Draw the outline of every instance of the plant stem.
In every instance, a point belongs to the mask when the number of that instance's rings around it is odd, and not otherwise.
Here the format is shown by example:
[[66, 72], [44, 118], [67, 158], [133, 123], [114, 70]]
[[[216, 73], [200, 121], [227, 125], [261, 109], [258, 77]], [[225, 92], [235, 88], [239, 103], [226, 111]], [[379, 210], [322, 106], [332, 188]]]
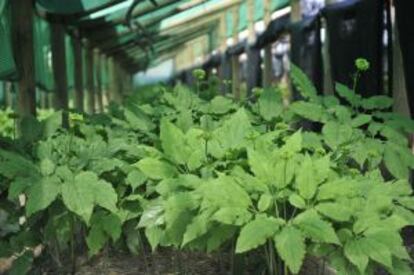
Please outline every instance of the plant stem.
[[75, 243], [75, 219], [72, 214], [71, 217], [71, 237], [70, 244], [71, 262], [71, 274], [75, 274], [76, 272], [76, 262]]
[[143, 254], [144, 259], [144, 263], [146, 271], [146, 274], [151, 274], [148, 261], [147, 259], [147, 255], [144, 245], [143, 240], [141, 236], [141, 232], [139, 230], [138, 232], [138, 237], [140, 244], [141, 250]]

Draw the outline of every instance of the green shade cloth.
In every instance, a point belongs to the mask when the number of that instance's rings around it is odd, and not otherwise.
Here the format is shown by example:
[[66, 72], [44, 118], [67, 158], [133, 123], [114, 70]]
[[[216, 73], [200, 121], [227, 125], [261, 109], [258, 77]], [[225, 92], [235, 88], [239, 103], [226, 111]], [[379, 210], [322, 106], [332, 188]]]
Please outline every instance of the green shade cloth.
[[11, 33], [11, 26], [10, 3], [8, 0], [0, 0], [0, 42], [1, 40], [0, 47], [0, 80], [14, 80], [17, 76], [17, 71], [16, 66], [13, 55]]

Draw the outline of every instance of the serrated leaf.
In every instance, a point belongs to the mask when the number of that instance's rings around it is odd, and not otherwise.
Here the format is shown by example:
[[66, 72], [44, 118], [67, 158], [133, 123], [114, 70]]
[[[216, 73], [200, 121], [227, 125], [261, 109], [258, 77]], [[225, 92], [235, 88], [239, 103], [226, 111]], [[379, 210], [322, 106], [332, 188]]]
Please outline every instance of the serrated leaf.
[[195, 216], [191, 222], [187, 227], [185, 233], [184, 233], [182, 242], [181, 247], [183, 247], [190, 242], [198, 238], [207, 233], [210, 213], [206, 212], [202, 213], [202, 214]]
[[29, 216], [39, 211], [47, 208], [56, 198], [60, 192], [60, 183], [58, 178], [54, 177], [41, 178], [43, 179], [41, 181], [31, 186], [27, 192], [28, 199], [26, 207], [26, 214]]
[[294, 64], [291, 63], [290, 66], [291, 71], [290, 74], [293, 82], [296, 88], [300, 91], [301, 95], [305, 98], [309, 98], [312, 101], [317, 101], [318, 99], [317, 93], [318, 95], [318, 93], [315, 87], [306, 74], [298, 67]]
[[336, 83], [335, 88], [337, 92], [341, 97], [345, 99], [353, 106], [359, 106], [359, 102], [361, 97], [359, 95], [355, 94], [355, 92], [346, 86], [340, 83]]
[[218, 114], [223, 114], [227, 113], [234, 108], [235, 108], [235, 106], [232, 100], [224, 97], [222, 96], [215, 96], [210, 102], [210, 103], [208, 107], [208, 111], [209, 113]]
[[304, 258], [306, 251], [305, 242], [303, 237], [301, 231], [297, 229], [292, 226], [286, 226], [276, 235], [274, 239], [276, 248], [278, 253], [282, 259], [286, 264], [291, 272], [295, 274], [299, 272], [303, 263]]
[[385, 165], [389, 171], [395, 178], [400, 179], [408, 179], [409, 175], [409, 168], [400, 154], [390, 146], [386, 146], [384, 153], [384, 161]]
[[250, 130], [251, 128], [250, 120], [244, 108], [240, 108], [237, 112], [231, 115], [228, 119], [224, 121], [222, 126], [216, 129], [213, 133], [213, 140], [217, 141], [221, 148], [225, 150], [233, 149], [237, 149], [245, 143], [245, 138]]
[[89, 232], [87, 238], [86, 236], [86, 241], [89, 251], [89, 255], [95, 255], [103, 248], [106, 243], [108, 238], [107, 237], [104, 232], [97, 227], [92, 227], [92, 228]]
[[273, 198], [271, 195], [267, 194], [262, 194], [258, 202], [258, 206], [257, 206], [259, 211], [263, 212], [265, 211], [271, 206]]
[[315, 211], [309, 210], [298, 215], [294, 220], [294, 224], [298, 226], [304, 233], [307, 236], [316, 241], [320, 241], [328, 243], [332, 243], [339, 244], [339, 240], [331, 224], [321, 219], [321, 218]]
[[364, 125], [372, 121], [372, 116], [371, 115], [361, 114], [351, 120], [351, 126], [356, 128]]
[[55, 165], [50, 159], [46, 158], [47, 159], [42, 159], [40, 163], [40, 170], [43, 176], [48, 176], [54, 173], [55, 167]]
[[296, 102], [295, 102], [290, 105], [290, 110], [294, 112], [296, 114], [308, 120], [318, 122], [326, 122], [327, 118], [327, 114], [326, 111], [323, 106], [318, 104], [300, 101]]
[[289, 203], [297, 208], [302, 209], [304, 209], [306, 207], [306, 203], [304, 199], [297, 194], [293, 194], [289, 196]]
[[211, 219], [227, 225], [242, 225], [246, 223], [251, 219], [252, 215], [250, 212], [243, 208], [237, 207], [224, 207], [220, 209], [211, 217]]
[[99, 205], [113, 212], [117, 212], [116, 205], [117, 195], [111, 184], [98, 179], [97, 175], [91, 172], [81, 172], [80, 174], [76, 175], [72, 181], [65, 182], [62, 186], [61, 189], [63, 201], [68, 209], [82, 217], [87, 224], [89, 222], [92, 212], [95, 205]]
[[328, 203], [321, 203], [317, 205], [315, 207], [317, 211], [325, 216], [337, 221], [341, 222], [348, 221], [350, 218], [352, 214], [351, 209], [350, 211], [349, 206], [338, 203], [330, 202], [326, 202]]
[[111, 184], [105, 181], [101, 180], [99, 180], [92, 186], [94, 195], [94, 203], [104, 208], [113, 213], [118, 213], [116, 204], [118, 199], [117, 193]]
[[275, 165], [273, 169], [273, 175], [274, 181], [273, 183], [277, 188], [282, 189], [289, 185], [293, 179], [295, 173], [296, 165], [295, 160], [292, 158], [283, 158], [279, 160], [278, 160]]
[[358, 240], [350, 240], [345, 244], [344, 251], [345, 256], [349, 259], [349, 261], [355, 265], [357, 267], [361, 274], [365, 274], [365, 271], [367, 267], [369, 260], [368, 256], [365, 253], [363, 249], [363, 244]]
[[284, 222], [283, 220], [274, 218], [273, 217], [259, 216], [254, 220], [250, 222], [243, 227], [237, 240], [236, 247], [236, 253], [242, 253], [256, 248], [264, 244], [268, 239], [273, 237], [279, 229], [279, 228]]
[[260, 114], [265, 120], [270, 121], [273, 119], [279, 117], [283, 110], [283, 107], [280, 96], [278, 95], [276, 90], [272, 88], [268, 88], [264, 90], [264, 91], [261, 95], [258, 101], [259, 111]]
[[380, 109], [387, 109], [392, 107], [393, 102], [392, 98], [385, 96], [380, 96], [373, 96], [369, 98], [365, 99], [362, 100], [362, 107], [367, 110]]
[[162, 238], [164, 234], [164, 232], [161, 228], [157, 227], [149, 227], [145, 228], [145, 234], [151, 246], [153, 252], [155, 250], [161, 241]]
[[185, 136], [183, 132], [177, 127], [166, 119], [162, 119], [160, 126], [160, 138], [162, 147], [166, 155], [179, 164], [185, 164], [186, 162], [187, 156], [189, 152], [186, 149]]
[[166, 162], [158, 160], [159, 159], [149, 158], [144, 158], [137, 163], [135, 164], [148, 178], [155, 179], [165, 179], [174, 177], [177, 173], [175, 167], [171, 165]]
[[296, 174], [296, 186], [301, 196], [306, 199], [310, 199], [315, 195], [318, 184], [318, 183], [315, 177], [315, 173], [312, 160], [310, 156], [306, 155], [301, 165]]
[[236, 232], [236, 228], [232, 226], [228, 225], [217, 225], [219, 226], [215, 226], [209, 230], [208, 234], [209, 236], [207, 242], [207, 252], [209, 253], [219, 248], [223, 243], [232, 238], [235, 232]]
[[347, 142], [349, 142], [352, 136], [353, 131], [351, 127], [349, 125], [341, 124], [334, 122], [329, 122], [324, 125], [324, 126], [322, 130], [323, 136], [327, 145], [333, 149], [335, 149], [339, 146]]
[[126, 180], [126, 184], [130, 185], [133, 191], [137, 188], [142, 185], [146, 182], [147, 178], [142, 172], [136, 169], [135, 169], [130, 172], [129, 172], [127, 177]]

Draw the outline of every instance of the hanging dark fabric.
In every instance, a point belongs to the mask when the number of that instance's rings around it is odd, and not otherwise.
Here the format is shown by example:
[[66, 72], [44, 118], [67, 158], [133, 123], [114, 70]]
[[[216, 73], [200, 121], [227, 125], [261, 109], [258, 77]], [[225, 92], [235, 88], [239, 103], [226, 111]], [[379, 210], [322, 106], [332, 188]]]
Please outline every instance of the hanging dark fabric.
[[[321, 95], [323, 91], [323, 68], [322, 55], [321, 53], [322, 49], [320, 33], [320, 16], [315, 16], [295, 23], [290, 26], [291, 36], [291, 62], [301, 68], [314, 84], [318, 91]], [[300, 99], [300, 93], [294, 88], [293, 95], [294, 100]]]
[[260, 87], [262, 82], [261, 58], [260, 53], [260, 49], [258, 49], [248, 45], [246, 45], [247, 61], [246, 75], [247, 85], [247, 95], [248, 99], [250, 97], [252, 93], [252, 89], [256, 87]]
[[414, 51], [413, 53], [414, 45], [414, 18], [413, 13], [414, 5], [413, 1], [401, 0], [394, 1], [396, 12], [396, 18], [399, 35], [400, 43], [403, 59], [403, 63], [408, 97], [411, 114], [412, 117], [414, 117], [414, 66], [413, 68], [414, 60]]
[[322, 11], [327, 21], [327, 28], [329, 39], [329, 50], [331, 67], [333, 80], [352, 87], [353, 83], [353, 77], [355, 70], [355, 59], [360, 58], [364, 58], [368, 60], [371, 66], [369, 70], [362, 75], [358, 83], [357, 92], [363, 96], [371, 96], [383, 93], [383, 66], [382, 62], [383, 52], [383, 27], [384, 21], [383, 16], [383, 1], [373, 0], [348, 0], [338, 3], [329, 5]]
[[207, 80], [212, 74], [213, 69], [217, 69], [219, 66], [221, 62], [221, 56], [217, 54], [210, 56], [207, 60], [202, 66], [202, 69], [206, 72], [207, 78], [206, 76]]
[[219, 70], [219, 75], [222, 82], [221, 88], [221, 92], [224, 94], [228, 92], [228, 85], [224, 82], [226, 82], [232, 79], [232, 71], [231, 60], [231, 56], [227, 54], [223, 54], [221, 57], [221, 62]]
[[282, 33], [286, 31], [289, 25], [290, 21], [290, 14], [286, 14], [272, 21], [267, 28], [262, 34], [258, 36], [257, 40], [254, 46], [256, 48], [262, 48], [269, 44], [273, 43], [274, 42], [279, 38]]

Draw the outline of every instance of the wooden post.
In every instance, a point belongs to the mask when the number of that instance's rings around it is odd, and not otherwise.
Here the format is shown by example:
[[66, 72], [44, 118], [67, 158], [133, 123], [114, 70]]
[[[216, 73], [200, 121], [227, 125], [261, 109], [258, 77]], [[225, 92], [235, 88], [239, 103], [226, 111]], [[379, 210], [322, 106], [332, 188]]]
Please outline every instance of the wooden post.
[[400, 45], [398, 29], [395, 21], [393, 27], [393, 46], [392, 44], [393, 50], [393, 91], [392, 96], [394, 100], [393, 111], [397, 113], [401, 114], [407, 117], [411, 116], [410, 108], [408, 99], [405, 79], [405, 75], [403, 67], [403, 59], [401, 50]]
[[[273, 73], [272, 70], [272, 46], [271, 44], [264, 46], [264, 60], [263, 81], [263, 87], [267, 87], [271, 86]], [[264, 23], [266, 28], [270, 23], [271, 21], [271, 12], [272, 14], [271, 5], [271, 0], [264, 0]]]
[[[241, 97], [240, 90], [240, 69], [239, 56], [237, 55], [233, 55], [231, 59], [232, 67], [232, 92], [234, 97], [236, 101], [239, 101]], [[240, 11], [240, 7], [241, 6], [237, 5], [232, 9], [232, 22], [233, 28], [232, 33], [233, 41], [233, 45], [237, 45], [239, 42], [239, 29], [238, 31], [239, 23]]]
[[301, 4], [300, 0], [291, 0], [291, 21], [292, 23], [300, 21], [302, 18], [301, 8]]
[[[325, 31], [324, 42], [322, 46], [322, 56], [323, 62], [324, 78], [323, 76], [324, 82], [324, 94], [327, 95], [333, 95], [334, 93], [334, 87], [331, 67], [329, 49], [329, 39], [326, 20], [322, 17], [321, 24], [322, 27]], [[337, 0], [325, 0], [325, 4], [328, 5], [333, 3]]]
[[93, 48], [91, 48], [88, 44], [86, 51], [86, 83], [88, 94], [88, 100], [87, 104], [88, 108], [88, 112], [91, 114], [95, 113], [95, 93], [94, 72], [94, 57]]
[[110, 96], [108, 80], [109, 82], [109, 64], [107, 56], [103, 55], [102, 56], [102, 68], [104, 73], [106, 77], [106, 84], [104, 85], [103, 92], [103, 96], [104, 106], [107, 106], [111, 99]]
[[63, 110], [62, 121], [62, 126], [66, 128], [69, 127], [68, 116], [68, 98], [67, 75], [66, 58], [65, 45], [64, 28], [62, 24], [58, 23], [51, 23], [51, 39], [52, 61], [53, 74], [55, 89], [54, 106], [56, 110]]
[[95, 62], [95, 67], [96, 85], [97, 83], [96, 90], [96, 98], [98, 105], [98, 109], [101, 114], [104, 110], [103, 101], [102, 81], [102, 63], [101, 56], [99, 50], [95, 50], [94, 54]]
[[115, 100], [115, 91], [116, 87], [115, 80], [115, 73], [114, 66], [113, 57], [108, 57], [107, 61], [108, 67], [108, 83], [109, 81], [108, 90], [108, 102], [116, 101]]
[[111, 82], [110, 80], [111, 86], [111, 100], [119, 104], [122, 103], [121, 84], [120, 77], [119, 66], [113, 58], [111, 56], [110, 61], [110, 68]]
[[45, 91], [40, 91], [40, 108], [43, 109], [48, 109], [49, 105], [48, 107], [47, 94]]
[[82, 44], [79, 38], [75, 37], [72, 37], [72, 46], [74, 62], [73, 72], [74, 76], [74, 89], [75, 105], [75, 109], [79, 112], [84, 112], [84, 95], [83, 91], [84, 87], [83, 81], [84, 83], [83, 74], [83, 61], [82, 48]]
[[6, 81], [2, 82], [4, 83], [5, 99], [5, 104], [8, 108], [12, 109], [16, 106], [14, 106], [13, 98], [12, 87], [12, 83]]
[[18, 95], [17, 110], [21, 118], [28, 116], [36, 116], [35, 71], [34, 59], [33, 22], [33, 12], [34, 10], [32, 1], [24, 0], [15, 0], [10, 1], [12, 10], [13, 50], [15, 59], [19, 72], [20, 78], [18, 81]]

